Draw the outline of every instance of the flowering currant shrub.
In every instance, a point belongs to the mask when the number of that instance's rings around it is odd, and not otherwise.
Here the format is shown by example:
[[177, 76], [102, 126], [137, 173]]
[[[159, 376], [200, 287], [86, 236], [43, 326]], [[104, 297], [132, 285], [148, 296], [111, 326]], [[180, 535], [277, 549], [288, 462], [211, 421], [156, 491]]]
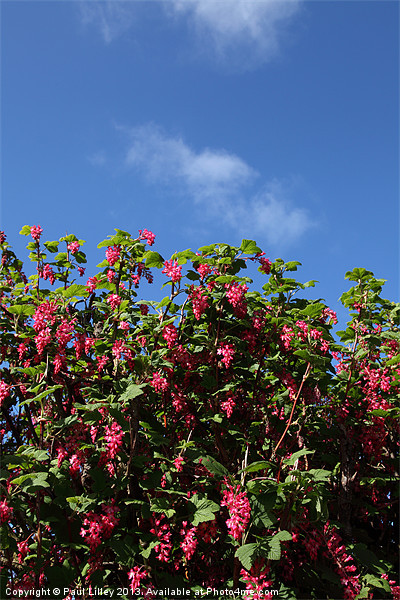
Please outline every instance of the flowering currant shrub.
[[[145, 228], [135, 237], [122, 230], [99, 244], [105, 254], [96, 274], [85, 275], [84, 241], [72, 235], [43, 243], [41, 226], [24, 227], [21, 233], [31, 238], [27, 246], [36, 270], [28, 279], [1, 231], [0, 317], [2, 366], [0, 384], [2, 457], [0, 515], [2, 536], [1, 579], [15, 592], [47, 585], [75, 589], [95, 585], [123, 588], [147, 598], [156, 590], [182, 587], [199, 596], [207, 587], [240, 591], [243, 598], [265, 598], [277, 590], [281, 599], [400, 598], [395, 576], [397, 563], [400, 354], [400, 306], [381, 297], [383, 282], [361, 267], [346, 274], [353, 287], [341, 297], [351, 319], [336, 341], [331, 332], [337, 316], [323, 301], [301, 298], [302, 290], [315, 284], [297, 282], [292, 276], [300, 263], [269, 260], [254, 241], [244, 240], [239, 248], [222, 243], [175, 253], [168, 261], [151, 248], [156, 236]], [[170, 293], [161, 301], [143, 300], [137, 295], [141, 281], [153, 282], [153, 270], [158, 269]], [[247, 274], [257, 267], [266, 283], [256, 292]]]

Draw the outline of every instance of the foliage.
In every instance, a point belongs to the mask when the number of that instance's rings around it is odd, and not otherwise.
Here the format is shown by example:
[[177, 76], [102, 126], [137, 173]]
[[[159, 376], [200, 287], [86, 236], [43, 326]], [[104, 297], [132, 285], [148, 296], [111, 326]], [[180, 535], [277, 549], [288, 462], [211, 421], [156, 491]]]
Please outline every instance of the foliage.
[[[28, 280], [2, 231], [0, 237], [2, 252], [0, 314], [2, 365], [0, 395], [3, 456], [1, 479], [2, 566], [9, 587], [15, 591], [62, 584], [71, 590], [88, 584], [141, 590], [142, 598], [155, 589], [184, 588], [199, 596], [207, 587], [248, 590], [243, 598], [265, 598], [268, 590], [279, 590], [279, 598], [400, 598], [393, 578], [397, 565], [398, 503], [398, 418], [400, 370], [400, 306], [380, 297], [383, 282], [362, 268], [345, 274], [354, 285], [341, 298], [352, 318], [336, 343], [331, 331], [337, 315], [320, 300], [309, 301], [298, 296], [315, 282], [299, 283], [292, 277], [300, 262], [269, 261], [253, 241], [244, 239], [240, 247], [218, 244], [175, 253], [168, 262], [150, 248], [155, 236], [145, 229], [135, 238], [121, 229], [98, 246], [106, 248], [106, 257], [85, 286], [77, 282], [84, 273], [83, 241], [71, 235], [41, 245], [41, 227], [23, 227], [21, 234], [33, 237], [27, 246], [37, 270]], [[160, 302], [139, 300], [137, 289], [142, 279], [152, 282], [152, 269], [162, 269], [170, 293]], [[242, 272], [255, 266], [267, 278], [261, 292], [250, 289], [251, 279]]]

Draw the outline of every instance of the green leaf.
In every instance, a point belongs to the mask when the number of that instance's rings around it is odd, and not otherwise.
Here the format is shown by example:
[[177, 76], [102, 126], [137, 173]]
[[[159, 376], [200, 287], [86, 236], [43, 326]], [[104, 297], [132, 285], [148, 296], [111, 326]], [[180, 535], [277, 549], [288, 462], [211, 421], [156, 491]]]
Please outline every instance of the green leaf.
[[31, 230], [30, 226], [26, 225], [25, 226], [24, 225], [19, 233], [22, 235], [27, 236], [31, 234]]
[[244, 568], [249, 572], [256, 558], [257, 544], [255, 543], [248, 543], [250, 544], [245, 544], [240, 547], [236, 550], [235, 555], [239, 560]]
[[310, 317], [312, 319], [316, 319], [320, 317], [323, 310], [324, 310], [325, 306], [325, 305], [319, 302], [315, 303], [308, 304], [306, 308], [300, 311], [300, 314], [306, 316]]
[[154, 267], [158, 268], [162, 267], [164, 263], [164, 259], [163, 258], [158, 252], [152, 251], [146, 251], [143, 256], [145, 259], [145, 263], [148, 268]]
[[297, 271], [297, 267], [300, 266], [301, 266], [302, 263], [298, 261], [290, 261], [286, 263], [285, 264], [285, 270], [288, 271]]
[[268, 469], [273, 465], [267, 461], [257, 461], [252, 463], [240, 472], [250, 473], [258, 471]]
[[30, 304], [25, 304], [21, 305], [15, 305], [8, 307], [8, 311], [13, 314], [29, 316], [34, 314], [35, 310], [34, 306]]
[[386, 366], [391, 366], [399, 363], [400, 361], [400, 354], [397, 354], [397, 355], [393, 357], [386, 362]]
[[214, 502], [206, 498], [200, 499], [196, 495], [191, 498], [190, 502], [196, 506], [196, 510], [193, 516], [193, 520], [192, 523], [194, 527], [203, 522], [212, 521], [215, 517], [215, 513], [219, 511], [220, 506]]
[[291, 457], [287, 459], [284, 459], [283, 462], [285, 465], [290, 466], [294, 465], [297, 459], [305, 455], [309, 454], [313, 454], [316, 450], [311, 450], [303, 449], [293, 453]]
[[257, 245], [255, 241], [246, 239], [243, 239], [240, 248], [241, 252], [245, 254], [256, 254], [261, 252], [261, 250]]
[[166, 498], [155, 498], [152, 503], [150, 507], [150, 511], [164, 514], [167, 518], [171, 518], [176, 512], [175, 510], [171, 508], [171, 502]]
[[228, 474], [228, 470], [220, 463], [210, 456], [203, 456], [195, 461], [200, 463], [209, 471], [215, 475], [224, 476]]
[[56, 385], [48, 388], [36, 396], [27, 400], [23, 401], [20, 405], [20, 406], [34, 402], [38, 402], [40, 401], [47, 396], [51, 394], [56, 390], [63, 387], [62, 385]]
[[119, 400], [123, 402], [126, 401], [133, 399], [139, 396], [143, 395], [143, 388], [145, 384], [137, 384], [131, 383], [120, 397]]
[[89, 295], [85, 285], [83, 285], [73, 284], [66, 288], [61, 290], [62, 295], [64, 298], [68, 298], [85, 296]]
[[59, 241], [48, 241], [44, 243], [44, 245], [48, 251], [52, 253], [56, 253], [58, 250]]

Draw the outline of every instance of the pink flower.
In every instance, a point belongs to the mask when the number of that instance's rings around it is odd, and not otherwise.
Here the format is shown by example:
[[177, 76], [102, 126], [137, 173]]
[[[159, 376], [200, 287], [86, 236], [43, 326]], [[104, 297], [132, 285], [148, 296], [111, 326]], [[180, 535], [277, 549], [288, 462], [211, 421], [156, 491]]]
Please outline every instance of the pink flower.
[[226, 401], [221, 402], [221, 407], [224, 412], [226, 412], [228, 418], [230, 418], [236, 405], [235, 401], [234, 401], [233, 397], [229, 396]]
[[220, 348], [218, 348], [217, 353], [218, 354], [223, 356], [222, 361], [226, 367], [227, 369], [232, 364], [233, 358], [235, 354], [235, 349], [233, 345], [231, 344], [222, 344]]
[[122, 445], [122, 441], [124, 433], [121, 427], [118, 423], [114, 422], [109, 426], [105, 426], [105, 439], [107, 443], [107, 447], [109, 454], [110, 459], [114, 459]]
[[19, 564], [20, 563], [22, 563], [27, 555], [29, 551], [29, 549], [27, 541], [26, 540], [21, 542], [17, 543], [17, 547], [19, 552], [18, 557]]
[[111, 294], [107, 299], [107, 304], [108, 302], [113, 310], [114, 310], [118, 308], [121, 303], [122, 299], [121, 298], [118, 294]]
[[55, 275], [52, 268], [49, 264], [45, 264], [44, 269], [38, 274], [45, 280], [49, 279], [49, 281], [51, 285], [54, 283], [55, 279]]
[[168, 389], [168, 382], [166, 378], [160, 376], [160, 374], [154, 371], [153, 375], [153, 379], [150, 383], [158, 393], [166, 390]]
[[229, 533], [233, 536], [235, 540], [240, 540], [240, 539], [248, 524], [250, 519], [250, 505], [247, 497], [246, 492], [239, 493], [239, 485], [235, 488], [228, 483], [226, 488], [223, 492], [223, 499], [220, 506], [227, 506], [231, 518], [226, 521]]
[[80, 247], [80, 245], [78, 241], [74, 241], [70, 243], [69, 243], [67, 247], [70, 252], [74, 255], [75, 254], [79, 251]]
[[140, 581], [148, 576], [147, 575], [147, 574], [143, 567], [140, 567], [136, 566], [128, 572], [128, 577], [131, 581], [130, 583], [131, 593], [134, 594], [134, 593], [140, 586]]
[[6, 397], [8, 397], [10, 394], [10, 386], [3, 381], [0, 381], [0, 405], [1, 407]]
[[167, 342], [168, 348], [172, 348], [175, 344], [178, 336], [178, 333], [175, 326], [172, 324], [170, 324], [165, 327], [164, 328], [163, 333], [163, 337]]
[[207, 264], [201, 264], [195, 269], [197, 270], [201, 277], [201, 279], [204, 279], [204, 277], [212, 272], [212, 271], [211, 267]]
[[178, 472], [181, 472], [183, 470], [182, 465], [183, 462], [184, 464], [184, 459], [182, 456], [178, 456], [175, 460], [174, 458], [174, 465], [176, 468]]
[[155, 238], [155, 234], [154, 234], [150, 231], [146, 229], [142, 230], [139, 230], [139, 240], [146, 240], [149, 246], [151, 246], [154, 244]]
[[39, 241], [43, 230], [40, 226], [40, 225], [36, 226], [32, 226], [30, 229], [32, 238], [36, 241]]
[[194, 287], [194, 285], [191, 289], [190, 298], [192, 302], [193, 312], [196, 320], [200, 320], [201, 316], [209, 306], [208, 297], [207, 297], [203, 288], [199, 287]]
[[268, 258], [262, 257], [260, 257], [259, 260], [260, 266], [259, 270], [263, 273], [265, 274], [269, 274], [271, 269], [271, 262]]
[[101, 357], [97, 357], [98, 364], [97, 368], [99, 373], [102, 371], [105, 365], [108, 361], [108, 357], [107, 356], [103, 356]]
[[249, 288], [245, 284], [241, 284], [234, 282], [230, 284], [224, 284], [227, 290], [226, 295], [230, 303], [234, 308], [242, 304], [245, 295]]
[[90, 277], [87, 282], [86, 287], [89, 292], [89, 293], [93, 293], [97, 286], [98, 282], [98, 281], [97, 277]]
[[120, 256], [121, 250], [120, 246], [115, 245], [112, 247], [108, 247], [106, 251], [106, 257], [110, 265], [112, 266], [118, 261]]
[[172, 261], [165, 261], [164, 264], [164, 268], [161, 273], [165, 273], [168, 277], [170, 277], [173, 283], [176, 283], [180, 281], [182, 277], [181, 270], [182, 272], [182, 267], [178, 265], [177, 261], [176, 260]]
[[196, 538], [196, 528], [194, 527], [187, 529], [187, 521], [182, 522], [183, 527], [180, 532], [180, 533], [184, 538], [180, 545], [183, 551], [186, 560], [190, 560], [194, 554], [197, 544], [198, 540]]
[[4, 523], [8, 522], [11, 518], [13, 513], [13, 508], [8, 505], [6, 500], [4, 499], [0, 504], [0, 523]]

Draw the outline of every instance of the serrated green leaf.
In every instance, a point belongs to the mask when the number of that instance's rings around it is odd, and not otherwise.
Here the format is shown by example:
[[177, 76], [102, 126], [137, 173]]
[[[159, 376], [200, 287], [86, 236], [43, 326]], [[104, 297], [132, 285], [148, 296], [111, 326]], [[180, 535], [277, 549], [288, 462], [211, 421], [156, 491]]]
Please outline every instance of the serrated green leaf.
[[154, 267], [158, 268], [162, 267], [164, 263], [164, 259], [163, 258], [158, 252], [152, 251], [146, 251], [143, 256], [145, 259], [145, 263], [148, 268]]
[[252, 566], [254, 563], [256, 558], [257, 544], [255, 543], [248, 543], [250, 544], [245, 544], [241, 546], [236, 550], [235, 555], [239, 560], [244, 568], [248, 571], [250, 571]]

